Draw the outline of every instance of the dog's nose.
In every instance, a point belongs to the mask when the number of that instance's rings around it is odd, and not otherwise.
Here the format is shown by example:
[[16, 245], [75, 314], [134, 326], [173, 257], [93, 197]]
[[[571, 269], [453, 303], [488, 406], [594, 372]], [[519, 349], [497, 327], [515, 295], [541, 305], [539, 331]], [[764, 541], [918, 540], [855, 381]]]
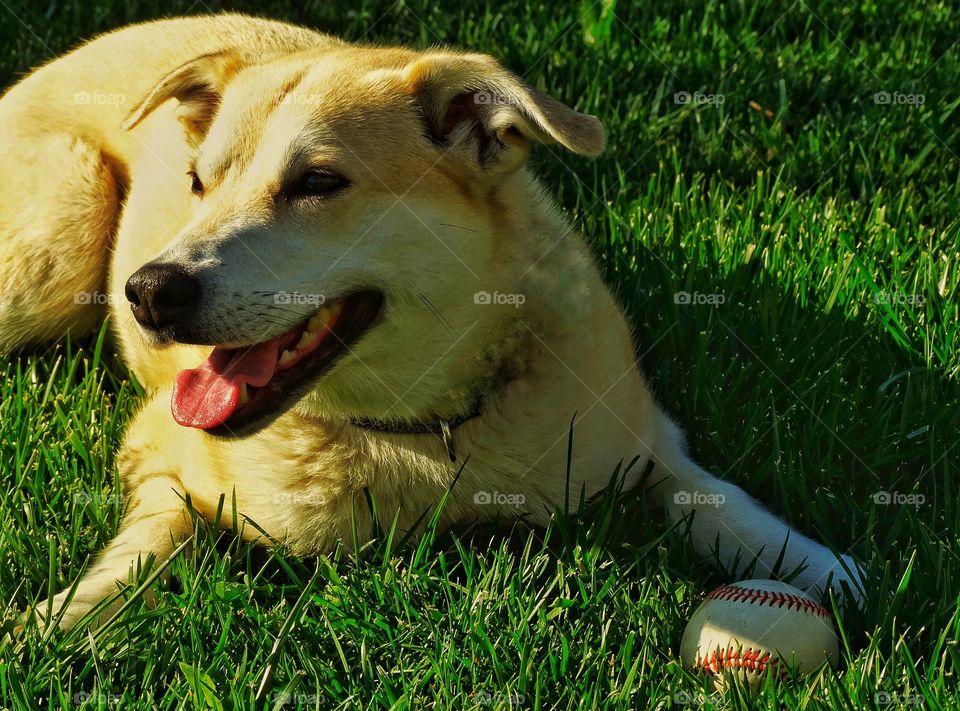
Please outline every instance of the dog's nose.
[[125, 296], [131, 304], [133, 314], [139, 324], [148, 329], [155, 329], [176, 323], [182, 316], [196, 305], [200, 295], [200, 282], [188, 274], [179, 265], [161, 264], [146, 264], [135, 272], [128, 280], [125, 286]]

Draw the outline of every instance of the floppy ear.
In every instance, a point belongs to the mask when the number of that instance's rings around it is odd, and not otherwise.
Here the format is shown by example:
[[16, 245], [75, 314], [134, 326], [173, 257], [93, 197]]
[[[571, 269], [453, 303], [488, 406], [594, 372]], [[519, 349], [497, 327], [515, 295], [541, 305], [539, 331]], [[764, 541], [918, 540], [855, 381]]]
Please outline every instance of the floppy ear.
[[406, 78], [424, 113], [431, 138], [442, 145], [471, 149], [482, 168], [512, 170], [518, 168], [525, 160], [530, 142], [555, 143], [579, 155], [596, 156], [603, 151], [605, 140], [602, 125], [596, 117], [576, 112], [559, 101], [530, 86], [486, 55], [472, 54], [439, 53], [425, 56], [405, 68]]
[[219, 104], [223, 90], [229, 80], [243, 64], [241, 57], [231, 49], [199, 56], [182, 65], [168, 74], [153, 89], [128, 115], [122, 125], [125, 130], [132, 129], [161, 104], [171, 98], [177, 98], [181, 104], [175, 112], [187, 131], [200, 136], [204, 135]]

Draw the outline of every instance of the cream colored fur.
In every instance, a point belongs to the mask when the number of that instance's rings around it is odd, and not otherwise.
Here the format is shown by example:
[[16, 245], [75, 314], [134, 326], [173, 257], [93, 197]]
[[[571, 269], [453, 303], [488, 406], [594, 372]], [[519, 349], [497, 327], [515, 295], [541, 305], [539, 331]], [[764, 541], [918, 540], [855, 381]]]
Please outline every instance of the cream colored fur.
[[[69, 607], [61, 593], [51, 604], [63, 627], [75, 624], [150, 555], [162, 562], [193, 530], [183, 499], [212, 521], [224, 496], [223, 522], [250, 520], [242, 535], [284, 541], [297, 553], [316, 554], [349, 537], [353, 511], [365, 535], [372, 531], [364, 492], [368, 489], [388, 523], [395, 513], [403, 530], [439, 501], [469, 454], [469, 461], [443, 513], [443, 524], [522, 514], [543, 524], [564, 501], [568, 428], [575, 413], [571, 492], [596, 495], [622, 462], [654, 460], [653, 491], [675, 521], [692, 520], [693, 541], [708, 556], [718, 539], [723, 562], [758, 560], [757, 574], [769, 574], [789, 534], [783, 569], [803, 568], [793, 583], [810, 590], [858, 582], [853, 562], [792, 531], [732, 484], [716, 479], [687, 458], [679, 430], [657, 406], [635, 362], [633, 337], [582, 243], [524, 166], [531, 143], [550, 142], [585, 156], [600, 153], [605, 139], [599, 123], [524, 84], [488, 57], [440, 50], [425, 52], [350, 45], [301, 28], [232, 14], [140, 24], [103, 36], [26, 77], [0, 100], [0, 166], [7, 191], [0, 205], [0, 347], [4, 352], [95, 327], [108, 301], [114, 331], [127, 363], [151, 394], [125, 434], [118, 461], [129, 509], [118, 535], [81, 581]], [[152, 260], [181, 265], [202, 278], [205, 296], [194, 317], [211, 344], [249, 345], [275, 336], [317, 307], [297, 304], [281, 320], [260, 293], [280, 291], [342, 295], [359, 286], [379, 288], [386, 298], [384, 315], [289, 412], [249, 438], [224, 440], [174, 423], [169, 406], [174, 374], [203, 362], [211, 346], [162, 345], [137, 325], [123, 292], [130, 274]], [[352, 181], [341, 197], [306, 207], [278, 204], [272, 191], [285, 174], [317, 161], [340, 168]], [[349, 419], [453, 418], [466, 410], [478, 388], [483, 394], [482, 414], [453, 432], [459, 462], [451, 463], [441, 439], [429, 434], [388, 434], [355, 427]], [[524, 295], [524, 304], [475, 304], [477, 292]], [[520, 506], [475, 501], [480, 491], [524, 498]], [[693, 510], [685, 495], [724, 497], [724, 505]], [[207, 187], [201, 200], [190, 193], [190, 160]], [[625, 485], [635, 485], [644, 466], [633, 466]], [[471, 91], [488, 97], [463, 104]]]

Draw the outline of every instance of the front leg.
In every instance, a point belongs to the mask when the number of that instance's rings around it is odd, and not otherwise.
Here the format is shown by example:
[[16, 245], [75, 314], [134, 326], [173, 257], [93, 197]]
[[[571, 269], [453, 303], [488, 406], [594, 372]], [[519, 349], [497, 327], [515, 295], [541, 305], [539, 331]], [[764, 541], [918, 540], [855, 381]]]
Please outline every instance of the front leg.
[[181, 480], [183, 465], [178, 447], [173, 446], [163, 431], [152, 429], [151, 412], [158, 409], [155, 397], [136, 417], [130, 427], [118, 457], [118, 464], [124, 496], [129, 503], [119, 531], [82, 577], [72, 598], [68, 603], [69, 589], [60, 592], [50, 600], [39, 603], [33, 610], [40, 619], [59, 620], [59, 627], [69, 629], [107, 598], [115, 598], [99, 611], [94, 622], [100, 625], [119, 609], [124, 600], [117, 595], [119, 588], [131, 581], [138, 568], [146, 566], [151, 558], [158, 565], [163, 564], [180, 543], [188, 539], [193, 533], [193, 523], [184, 501], [187, 490]]
[[[115, 597], [119, 586], [127, 583], [133, 573], [151, 557], [161, 566], [180, 545], [194, 534], [193, 514], [211, 523], [217, 522], [227, 529], [235, 517], [242, 521], [251, 518], [255, 525], [241, 527], [242, 538], [260, 543], [290, 539], [291, 525], [313, 511], [307, 505], [296, 515], [276, 471], [280, 465], [265, 467], [264, 462], [279, 461], [280, 442], [256, 437], [222, 442], [199, 430], [178, 426], [170, 415], [170, 390], [157, 392], [131, 422], [117, 461], [124, 494], [131, 501], [118, 533], [79, 582], [74, 598], [68, 603], [69, 589], [36, 606], [35, 613], [44, 618], [50, 604], [54, 618], [63, 610], [60, 626], [65, 629], [73, 627], [89, 612], [107, 598]], [[334, 525], [314, 527], [306, 524], [293, 528], [303, 534], [292, 538], [295, 551], [310, 551], [322, 543], [333, 545]], [[118, 598], [97, 613], [96, 624], [104, 623], [124, 602]], [[345, 516], [339, 516], [349, 527], [349, 507]], [[185, 501], [189, 500], [194, 511], [188, 511]], [[238, 512], [233, 510], [233, 500], [238, 502]]]
[[797, 532], [766, 510], [740, 488], [717, 478], [692, 461], [685, 453], [682, 432], [665, 418], [665, 430], [653, 475], [654, 492], [662, 501], [673, 522], [690, 521], [693, 544], [701, 556], [710, 557], [719, 554], [720, 562], [736, 576], [755, 561], [754, 577], [788, 576], [797, 573], [788, 582], [811, 592], [823, 593], [829, 586], [843, 598], [845, 583], [855, 603], [860, 603], [864, 590], [862, 571], [851, 556], [838, 556], [824, 546]]
[[130, 484], [131, 503], [118, 533], [80, 580], [72, 598], [68, 603], [69, 589], [60, 592], [50, 600], [39, 603], [34, 611], [41, 620], [46, 619], [49, 612], [62, 629], [70, 629], [104, 600], [112, 598], [111, 602], [100, 609], [93, 621], [96, 625], [102, 624], [119, 609], [124, 602], [117, 594], [120, 587], [135, 580], [138, 568], [143, 568], [151, 560], [159, 566], [173, 553], [177, 545], [193, 534], [193, 523], [181, 497], [182, 486], [177, 477], [163, 473], [153, 473], [148, 470], [128, 472], [125, 478], [125, 491]]

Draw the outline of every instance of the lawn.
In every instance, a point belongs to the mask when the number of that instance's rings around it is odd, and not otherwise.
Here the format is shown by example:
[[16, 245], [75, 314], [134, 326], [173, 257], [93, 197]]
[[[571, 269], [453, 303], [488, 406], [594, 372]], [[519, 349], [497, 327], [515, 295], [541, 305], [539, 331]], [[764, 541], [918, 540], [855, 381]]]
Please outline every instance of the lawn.
[[[148, 610], [136, 595], [121, 619], [95, 635], [29, 632], [20, 643], [0, 645], [0, 706], [7, 708], [397, 708], [867, 708], [959, 708], [960, 552], [958, 285], [960, 281], [960, 12], [948, 3], [704, 2], [480, 2], [270, 0], [228, 3], [181, 0], [1, 1], [0, 80], [3, 84], [90, 36], [139, 19], [230, 8], [302, 23], [358, 40], [426, 47], [441, 43], [492, 53], [532, 83], [605, 122], [610, 150], [593, 162], [540, 148], [533, 166], [588, 240], [636, 330], [639, 356], [661, 402], [687, 430], [698, 461], [745, 488], [799, 529], [865, 561], [871, 579], [864, 608], [842, 614], [840, 667], [812, 678], [768, 684], [752, 698], [739, 686], [714, 697], [711, 682], [682, 670], [677, 657], [684, 624], [707, 591], [726, 579], [721, 569], [696, 559], [682, 529], [673, 529], [633, 491], [610, 497], [543, 530], [441, 530], [416, 543], [384, 539], [356, 563], [351, 542], [329, 557], [308, 561], [250, 546], [200, 523], [195, 547], [172, 561], [173, 582], [160, 585], [160, 605]], [[97, 338], [0, 358], [0, 590], [8, 630], [17, 610], [72, 582], [116, 531], [121, 513], [113, 451], [143, 392], [114, 356], [106, 330]]]

